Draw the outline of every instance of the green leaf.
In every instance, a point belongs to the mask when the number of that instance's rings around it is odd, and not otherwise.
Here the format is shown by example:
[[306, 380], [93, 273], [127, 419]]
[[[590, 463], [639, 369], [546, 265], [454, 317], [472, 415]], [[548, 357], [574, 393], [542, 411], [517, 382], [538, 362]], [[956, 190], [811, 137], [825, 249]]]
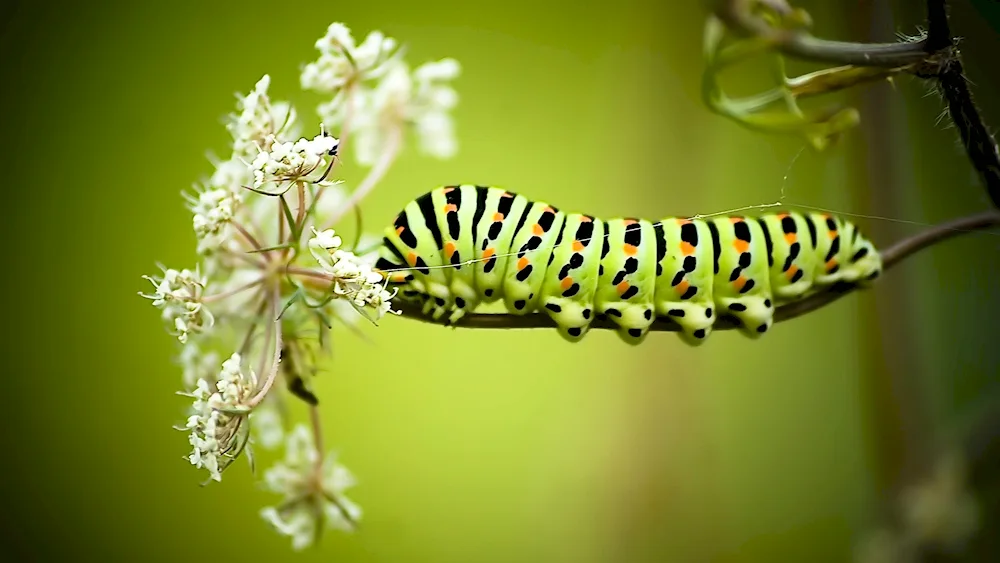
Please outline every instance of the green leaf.
[[246, 252], [248, 253], [258, 253], [289, 248], [293, 248], [295, 246], [290, 243], [283, 244], [277, 245], [252, 250]]
[[299, 241], [301, 234], [301, 225], [298, 225], [295, 220], [291, 210], [283, 194], [279, 197], [281, 204], [282, 210], [291, 230], [292, 240]]
[[302, 287], [299, 287], [286, 303], [281, 310], [277, 318], [277, 319], [281, 319], [286, 311], [297, 301], [304, 298], [305, 293]]

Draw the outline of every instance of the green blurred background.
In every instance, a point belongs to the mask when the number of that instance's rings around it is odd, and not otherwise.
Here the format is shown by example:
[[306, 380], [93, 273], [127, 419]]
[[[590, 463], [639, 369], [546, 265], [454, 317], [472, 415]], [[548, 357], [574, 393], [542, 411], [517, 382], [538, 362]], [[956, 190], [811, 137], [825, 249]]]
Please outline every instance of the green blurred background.
[[[316, 98], [298, 90], [298, 71], [331, 21], [343, 21], [360, 36], [375, 28], [406, 43], [413, 63], [452, 55], [462, 63], [456, 119], [461, 152], [452, 161], [434, 161], [408, 150], [363, 208], [372, 231], [413, 197], [439, 184], [463, 182], [496, 184], [565, 207], [610, 216], [708, 213], [777, 200], [783, 185], [789, 201], [915, 222], [935, 222], [989, 205], [951, 130], [935, 121], [943, 102], [913, 78], [868, 88], [843, 99], [859, 105], [864, 125], [827, 153], [801, 152], [801, 140], [753, 133], [708, 112], [699, 101], [704, 3], [643, 1], [373, 2], [3, 2], [0, 15], [6, 203], [7, 311], [2, 506], [3, 550], [9, 560], [458, 562], [845, 561], [903, 483], [923, 472], [938, 437], [970, 419], [1000, 394], [997, 236], [971, 235], [923, 253], [888, 274], [877, 288], [781, 326], [756, 343], [734, 333], [717, 333], [700, 349], [687, 348], [673, 334], [654, 334], [634, 349], [607, 331], [591, 333], [582, 345], [565, 344], [555, 332], [450, 330], [405, 319], [385, 321], [366, 344], [347, 331], [338, 332], [334, 357], [317, 383], [328, 441], [361, 482], [349, 495], [366, 509], [361, 533], [329, 533], [319, 549], [296, 554], [256, 514], [275, 497], [259, 491], [242, 463], [219, 484], [198, 488], [202, 475], [185, 463], [186, 437], [170, 428], [184, 414], [174, 344], [147, 301], [136, 296], [157, 261], [179, 268], [194, 264], [194, 237], [179, 193], [211, 169], [204, 151], [224, 152], [228, 137], [219, 120], [262, 74], [271, 73], [273, 96], [295, 101], [309, 132]], [[819, 36], [886, 41], [921, 24], [921, 2], [800, 2], [814, 15]], [[963, 41], [969, 74], [988, 122], [1000, 124], [995, 53], [1000, 52], [998, 4], [984, 0], [955, 6], [953, 24]], [[882, 244], [921, 228], [909, 223], [862, 219], [858, 222]], [[730, 86], [746, 91], [764, 81], [745, 71]], [[364, 174], [349, 158], [342, 172], [350, 184]]]

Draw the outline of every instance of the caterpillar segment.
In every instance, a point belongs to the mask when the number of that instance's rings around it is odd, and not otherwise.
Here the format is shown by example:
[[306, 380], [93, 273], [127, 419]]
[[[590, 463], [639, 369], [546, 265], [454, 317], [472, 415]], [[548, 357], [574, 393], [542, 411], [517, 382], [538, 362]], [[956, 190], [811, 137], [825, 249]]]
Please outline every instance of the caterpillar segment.
[[521, 315], [538, 310], [541, 299], [541, 292], [548, 270], [548, 260], [565, 220], [565, 214], [541, 201], [527, 204], [512, 235], [513, 242], [510, 246], [507, 266], [502, 285], [505, 304], [508, 310], [514, 314]]
[[567, 214], [549, 259], [542, 288], [542, 306], [556, 323], [559, 331], [568, 341], [578, 341], [586, 334], [595, 315], [593, 298], [598, 286], [600, 273], [602, 244], [605, 239], [605, 223], [589, 216], [577, 214]]
[[717, 248], [719, 273], [715, 275], [713, 287], [716, 302], [721, 312], [725, 312], [737, 319], [743, 332], [749, 336], [755, 338], [766, 332], [772, 326], [774, 305], [767, 262], [766, 241], [763, 228], [759, 222], [740, 217], [714, 218], [711, 223], [719, 234], [719, 244]]
[[713, 299], [713, 286], [716, 272], [713, 268], [714, 260], [714, 228], [707, 222], [682, 219], [667, 219], [654, 228], [657, 247], [657, 276], [655, 284], [656, 312], [658, 316], [671, 318], [681, 326], [680, 336], [687, 342], [696, 345], [704, 340], [711, 332], [715, 316], [715, 303]]
[[386, 231], [376, 267], [385, 272], [402, 299], [421, 304], [424, 314], [454, 324], [481, 303], [502, 300], [509, 313], [521, 315], [543, 311], [553, 319], [562, 337], [573, 342], [581, 340], [598, 314], [607, 317], [619, 327], [618, 335], [631, 345], [642, 342], [656, 317], [668, 317], [679, 325], [681, 339], [695, 346], [705, 341], [720, 314], [737, 319], [743, 334], [756, 339], [772, 327], [775, 308], [803, 298], [832, 284], [843, 282], [868, 284], [880, 275], [882, 266], [878, 252], [853, 223], [827, 214], [785, 212], [757, 217], [723, 217], [701, 220], [669, 218], [658, 221], [628, 218], [603, 221], [589, 215], [563, 212], [546, 203], [493, 187], [463, 185], [439, 188], [409, 203]]
[[607, 235], [602, 242], [602, 256], [600, 261], [598, 286], [594, 298], [595, 310], [611, 318], [620, 328], [619, 333], [626, 342], [637, 344], [643, 340], [655, 317], [654, 310], [656, 251], [653, 225], [649, 221], [628, 218], [606, 221]]

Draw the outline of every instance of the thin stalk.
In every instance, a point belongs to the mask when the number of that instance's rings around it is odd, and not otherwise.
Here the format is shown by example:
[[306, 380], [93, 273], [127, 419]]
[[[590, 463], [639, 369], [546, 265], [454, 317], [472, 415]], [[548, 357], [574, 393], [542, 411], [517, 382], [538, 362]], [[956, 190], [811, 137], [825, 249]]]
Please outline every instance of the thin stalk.
[[397, 156], [402, 145], [403, 128], [401, 124], [391, 131], [385, 150], [381, 153], [381, 158], [377, 161], [368, 174], [344, 204], [327, 223], [324, 229], [330, 228], [364, 199], [384, 176]]
[[[263, 385], [257, 393], [247, 402], [246, 406], [252, 409], [263, 401], [276, 379], [278, 374], [281, 355], [283, 345], [281, 321], [278, 317], [279, 313], [280, 299], [280, 289], [276, 286], [273, 291], [271, 299], [272, 305], [272, 317], [273, 321], [269, 324], [269, 331], [273, 331], [274, 339], [274, 350], [271, 365]], [[267, 347], [265, 345], [263, 354], [266, 354]]]
[[314, 446], [317, 455], [315, 465], [315, 471], [320, 481], [323, 463], [324, 449], [321, 420], [318, 405], [310, 405], [310, 415]]
[[[262, 247], [254, 236], [245, 228], [238, 222], [232, 221], [231, 223], [234, 227], [251, 246], [253, 250], [260, 251]], [[265, 260], [269, 259], [264, 255]]]
[[264, 278], [260, 277], [248, 283], [224, 292], [203, 297], [201, 301], [206, 304], [218, 301], [238, 294], [246, 290], [256, 287], [262, 282]]

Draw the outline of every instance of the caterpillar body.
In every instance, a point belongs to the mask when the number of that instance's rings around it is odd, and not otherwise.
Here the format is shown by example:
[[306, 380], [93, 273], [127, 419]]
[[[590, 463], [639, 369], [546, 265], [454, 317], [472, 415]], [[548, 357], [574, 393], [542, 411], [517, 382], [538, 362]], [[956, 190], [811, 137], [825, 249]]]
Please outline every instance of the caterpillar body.
[[868, 283], [880, 276], [882, 265], [878, 252], [855, 225], [839, 217], [817, 213], [780, 212], [752, 218], [738, 216], [697, 219], [669, 218], [656, 221], [628, 218], [605, 220], [579, 213], [565, 213], [548, 204], [494, 187], [463, 185], [438, 188], [410, 202], [386, 230], [376, 266], [404, 300], [423, 304], [423, 313], [454, 324], [481, 303], [502, 300], [510, 313], [520, 315], [544, 311], [554, 320], [562, 337], [575, 342], [583, 338], [596, 314], [612, 319], [626, 343], [641, 343], [655, 317], [669, 317], [679, 324], [681, 337], [693, 346], [704, 342], [721, 313], [738, 319], [742, 332], [755, 339], [772, 327], [775, 306], [796, 301], [837, 282]]

